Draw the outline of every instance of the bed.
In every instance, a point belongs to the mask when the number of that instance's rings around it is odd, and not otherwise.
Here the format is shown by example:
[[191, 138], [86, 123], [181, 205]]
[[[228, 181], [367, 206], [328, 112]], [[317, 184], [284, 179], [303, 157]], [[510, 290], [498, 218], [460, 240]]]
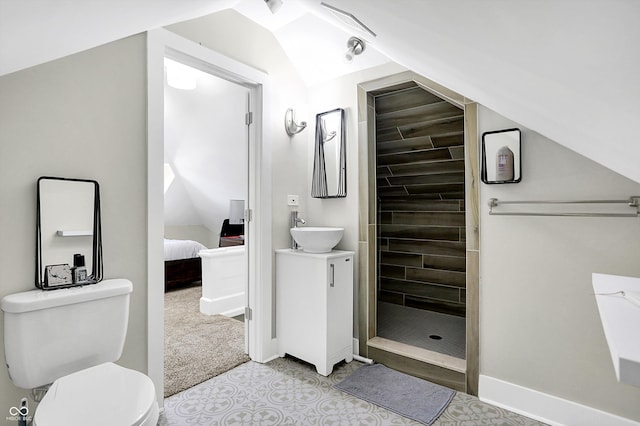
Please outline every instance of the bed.
[[202, 280], [202, 272], [201, 259], [198, 255], [198, 252], [208, 248], [199, 242], [188, 240], [164, 239], [165, 273], [165, 291], [169, 290], [175, 287], [193, 283]]

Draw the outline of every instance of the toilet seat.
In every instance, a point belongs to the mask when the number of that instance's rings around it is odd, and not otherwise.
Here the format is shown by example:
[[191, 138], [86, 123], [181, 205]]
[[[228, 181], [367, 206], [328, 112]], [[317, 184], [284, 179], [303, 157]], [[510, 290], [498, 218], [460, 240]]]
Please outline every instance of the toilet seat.
[[34, 416], [34, 426], [59, 426], [86, 425], [107, 426], [120, 425], [143, 426], [156, 425], [159, 413], [154, 386], [150, 378], [139, 372], [108, 362], [60, 378], [54, 382], [38, 406]]

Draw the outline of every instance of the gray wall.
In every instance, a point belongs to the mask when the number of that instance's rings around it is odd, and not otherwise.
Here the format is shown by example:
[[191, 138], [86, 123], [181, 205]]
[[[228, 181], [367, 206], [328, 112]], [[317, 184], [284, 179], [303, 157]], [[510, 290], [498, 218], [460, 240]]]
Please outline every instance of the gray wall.
[[[29, 69], [0, 77], [0, 236], [0, 268], [3, 272], [0, 284], [0, 296], [34, 288], [36, 181], [39, 176], [46, 175], [95, 179], [101, 184], [104, 264], [104, 278], [124, 277], [134, 282], [128, 336], [120, 364], [146, 372], [146, 250], [146, 38], [142, 35], [137, 35], [84, 52]], [[0, 423], [4, 421], [9, 408], [16, 405], [27, 392], [17, 388], [10, 382], [5, 367], [0, 372]]]
[[[104, 262], [104, 278], [124, 277], [132, 280], [134, 287], [130, 311], [127, 341], [120, 364], [146, 373], [147, 367], [147, 269], [146, 202], [147, 193], [146, 88], [146, 36], [137, 35], [29, 69], [0, 77], [0, 217], [0, 266], [4, 272], [0, 290], [0, 296], [34, 288], [35, 238], [35, 186], [37, 178], [42, 175], [65, 176], [96, 179], [101, 183]], [[286, 107], [305, 104], [306, 91], [272, 34], [233, 11], [226, 11], [179, 25], [173, 30], [231, 57], [270, 73], [272, 85], [279, 87], [267, 101], [265, 121], [273, 147], [274, 246], [280, 248], [289, 244], [287, 194], [305, 194], [307, 172], [305, 162], [308, 147], [303, 143], [294, 144], [281, 127]], [[0, 369], [0, 413], [17, 404], [28, 393], [12, 385], [5, 369]], [[293, 163], [301, 167], [288, 167]], [[0, 415], [0, 425], [5, 417]]]
[[[640, 232], [635, 219], [558, 219], [487, 217], [486, 198], [612, 198], [640, 193], [640, 186], [530, 131], [524, 131], [523, 181], [520, 185], [481, 186], [482, 255], [481, 262], [481, 373], [627, 417], [640, 419], [640, 389], [617, 383], [590, 287], [591, 271], [639, 276]], [[136, 36], [0, 78], [0, 267], [3, 272], [0, 296], [33, 288], [35, 221], [35, 180], [45, 174], [98, 179], [102, 186], [105, 277], [127, 277], [134, 283], [128, 338], [121, 364], [146, 371], [146, 91], [145, 37]], [[305, 194], [310, 174], [303, 168], [282, 166], [311, 160], [304, 138], [287, 138], [281, 128], [285, 108], [306, 103], [306, 90], [292, 72], [271, 34], [228, 11], [197, 21], [197, 28], [186, 24], [177, 31], [194, 38], [206, 45], [268, 72], [283, 91], [275, 91], [267, 121], [273, 129], [274, 181], [274, 247], [284, 247], [288, 244], [286, 194]], [[349, 196], [345, 201], [303, 199], [313, 224], [345, 223], [344, 249], [357, 247], [357, 145], [349, 147]], [[350, 140], [358, 140], [356, 84], [400, 71], [392, 66], [380, 70], [378, 75], [361, 72], [311, 89], [308, 122], [316, 112], [342, 106], [348, 108]], [[0, 410], [7, 410], [27, 393], [11, 385], [5, 369], [0, 370]], [[488, 110], [480, 109], [481, 132], [515, 126]]]
[[640, 421], [640, 388], [617, 382], [598, 312], [591, 282], [591, 273], [596, 272], [640, 277], [640, 227], [637, 218], [593, 218], [488, 216], [487, 200], [493, 197], [503, 200], [555, 200], [624, 199], [640, 193], [640, 185], [609, 170], [481, 106], [479, 110], [479, 136], [486, 131], [519, 127], [522, 131], [522, 182], [517, 184], [495, 185], [480, 184], [480, 368], [481, 374]]
[[203, 226], [196, 225], [178, 226], [173, 226], [165, 225], [164, 230], [164, 237], [169, 239], [192, 240], [196, 241], [204, 245], [208, 248], [214, 248], [219, 246], [219, 237], [220, 233], [219, 230], [213, 231]]

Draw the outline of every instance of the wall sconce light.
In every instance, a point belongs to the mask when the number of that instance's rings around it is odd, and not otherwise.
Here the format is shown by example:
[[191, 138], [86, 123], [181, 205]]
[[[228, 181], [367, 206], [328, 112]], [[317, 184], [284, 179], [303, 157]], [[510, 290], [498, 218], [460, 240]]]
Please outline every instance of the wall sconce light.
[[366, 47], [365, 42], [360, 39], [356, 37], [352, 37], [348, 39], [347, 45], [348, 49], [346, 53], [344, 59], [345, 57], [346, 62], [352, 62], [355, 56], [359, 55], [363, 53]]
[[307, 124], [305, 121], [300, 122], [299, 124], [295, 122], [295, 112], [292, 108], [288, 108], [285, 114], [285, 129], [288, 135], [292, 136], [300, 132], [306, 128]]
[[322, 139], [323, 143], [328, 142], [335, 138], [337, 134], [338, 133], [334, 130], [330, 132], [327, 129], [326, 122], [326, 118], [324, 117], [320, 119], [321, 127], [321, 131]]

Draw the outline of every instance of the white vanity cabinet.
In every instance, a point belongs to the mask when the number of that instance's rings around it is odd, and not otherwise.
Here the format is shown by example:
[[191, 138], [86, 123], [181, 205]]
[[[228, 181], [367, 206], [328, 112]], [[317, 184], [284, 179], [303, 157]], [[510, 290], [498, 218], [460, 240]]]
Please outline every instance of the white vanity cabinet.
[[354, 251], [333, 251], [329, 253], [317, 254], [305, 253], [300, 250], [283, 249], [276, 251], [276, 329], [280, 357], [287, 354], [313, 364], [320, 375], [328, 376], [332, 371], [334, 365], [342, 360], [349, 362], [353, 359], [353, 276]]

